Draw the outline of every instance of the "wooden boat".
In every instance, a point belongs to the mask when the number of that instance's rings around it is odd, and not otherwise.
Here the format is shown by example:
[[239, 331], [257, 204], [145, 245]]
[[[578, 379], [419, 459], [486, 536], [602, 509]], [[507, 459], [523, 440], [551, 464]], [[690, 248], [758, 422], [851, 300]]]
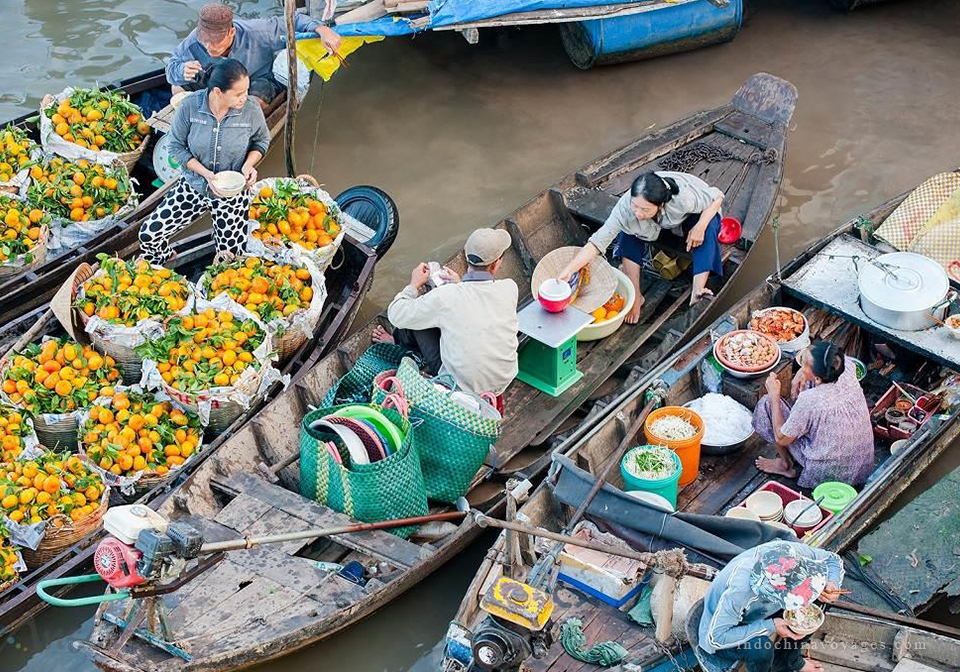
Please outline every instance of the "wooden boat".
[[[345, 237], [342, 247], [342, 263], [338, 262], [325, 274], [328, 298], [313, 334], [282, 367], [282, 372], [290, 374], [294, 381], [307, 372], [316, 362], [348, 333], [364, 298], [372, 283], [377, 257], [376, 251]], [[89, 565], [99, 533], [79, 542], [42, 566], [23, 575], [19, 581], [0, 594], [0, 631], [9, 632], [28, 621], [47, 605], [37, 597], [36, 586], [40, 581], [78, 573]], [[196, 461], [173, 481], [159, 485], [141, 495], [136, 501], [154, 506], [176, 489], [191, 469], [198, 467], [243, 428], [283, 387], [277, 384], [218, 436], [209, 442]], [[4, 353], [20, 339], [31, 341], [48, 334], [62, 333], [62, 329], [50, 309], [43, 306], [0, 328], [0, 341]], [[214, 258], [215, 248], [211, 233], [207, 232], [174, 243], [177, 254], [173, 267], [192, 280], [196, 280]]]
[[[18, 317], [46, 303], [77, 265], [84, 262], [94, 264], [98, 253], [126, 255], [137, 248], [139, 225], [159, 204], [168, 190], [174, 185], [173, 181], [157, 185], [158, 179], [152, 167], [152, 157], [155, 140], [152, 140], [131, 174], [138, 181], [139, 205], [111, 228], [77, 248], [69, 250], [58, 256], [48, 256], [44, 263], [23, 274], [10, 276], [0, 281], [0, 313], [6, 321]], [[148, 101], [169, 101], [169, 87], [162, 69], [122, 81], [108, 88], [119, 88], [147, 110], [158, 106], [155, 102], [151, 105]], [[286, 94], [282, 93], [273, 100], [265, 113], [272, 140], [280, 133], [286, 122]], [[39, 142], [38, 114], [30, 114], [8, 122], [29, 129], [35, 141]]]
[[[81, 644], [97, 665], [106, 670], [229, 670], [273, 659], [333, 635], [401, 595], [466, 547], [481, 531], [468, 519], [446, 537], [421, 545], [383, 532], [345, 535], [313, 542], [309, 539], [235, 554], [197, 580], [166, 599], [175, 636], [190, 649], [191, 662], [173, 658], [135, 638], [117, 649], [115, 628], [105, 620], [99, 621], [89, 642]], [[557, 246], [583, 243], [636, 174], [656, 168], [663, 159], [683, 160], [699, 142], [718, 147], [739, 158], [717, 163], [697, 160], [689, 170], [708, 177], [726, 193], [726, 211], [744, 222], [743, 247], [726, 247], [726, 284], [716, 288], [720, 295], [745, 259], [770, 214], [781, 174], [785, 131], [797, 96], [793, 85], [763, 73], [748, 80], [729, 105], [693, 116], [598, 159], [531, 200], [497, 225], [511, 232], [513, 243], [504, 264], [506, 274], [516, 280], [524, 303], [529, 300], [530, 277], [538, 259]], [[300, 496], [297, 464], [278, 471], [279, 485], [256, 476], [260, 462], [276, 465], [299, 453], [300, 421], [310, 406], [318, 406], [326, 390], [349, 369], [356, 357], [369, 346], [373, 329], [385, 319], [381, 316], [356, 332], [207, 459], [158, 509], [164, 516], [191, 524], [212, 541], [267, 530], [298, 530], [317, 524], [343, 524], [351, 519]], [[707, 306], [701, 303], [688, 307], [690, 284], [647, 277], [643, 314], [637, 327], [625, 327], [601, 342], [582, 343], [578, 362], [584, 377], [558, 399], [516, 382], [505, 394], [506, 420], [496, 449], [499, 467], [483, 466], [467, 496], [473, 505], [492, 512], [502, 507], [501, 480], [522, 469], [530, 475], [547, 464], [551, 437], [625, 361], [659, 360], [672, 343], [698, 325]], [[317, 566], [317, 561], [341, 563], [356, 560], [377, 570], [376, 579], [361, 587]], [[464, 260], [460, 254], [449, 263], [455, 270], [464, 271]], [[750, 161], [767, 150], [770, 161]], [[763, 146], [740, 142], [745, 137]]]
[[[946, 352], [927, 345], [930, 332], [896, 332], [871, 321], [855, 308], [844, 309], [829, 295], [834, 287], [845, 287], [857, 278], [849, 257], [843, 258], [838, 246], [852, 246], [864, 261], [880, 252], [866, 241], [873, 226], [882, 223], [908, 195], [904, 194], [851, 221], [810, 247], [736, 304], [730, 311], [638, 383], [620, 404], [612, 405], [590, 432], [562, 453], [547, 479], [520, 511], [531, 523], [554, 531], [563, 530], [572, 507], [581, 503], [560, 486], [566, 477], [580, 479], [580, 496], [613, 456], [630, 423], [646, 405], [645, 392], [660, 381], [668, 386], [666, 405], [681, 406], [705, 394], [714, 340], [718, 335], [746, 326], [755, 311], [774, 306], [787, 306], [805, 313], [813, 337], [821, 337], [843, 346], [848, 355], [864, 358], [869, 344], [885, 344], [893, 353], [894, 370], [870, 369], [861, 383], [871, 408], [897, 381], [901, 386], [941, 378], [941, 366], [949, 372], [960, 371], [955, 346]], [[847, 556], [867, 527], [888, 512], [904, 489], [960, 435], [959, 408], [955, 406], [921, 425], [906, 447], [890, 457], [888, 440], [876, 440], [876, 472], [848, 506], [803, 537], [806, 542]], [[698, 479], [680, 489], [671, 523], [692, 524], [707, 530], [702, 520], [685, 514], [707, 514], [716, 526], [720, 516], [770, 481], [810, 496], [794, 479], [762, 473], [755, 466], [756, 457], [773, 451], [755, 434], [734, 452], [701, 455]], [[554, 624], [575, 613], [600, 640], [615, 638], [640, 657], [633, 661], [648, 669], [661, 658], [651, 647], [653, 633], [636, 628], [621, 611], [565, 587], [559, 589]], [[479, 599], [502, 571], [506, 540], [501, 534], [478, 571], [452, 622], [471, 632], [488, 616], [479, 606]], [[647, 506], [626, 525], [620, 517], [614, 522], [633, 529], [629, 543], [659, 539], [652, 550], [689, 541], [686, 528], [659, 528], [664, 514]], [[722, 375], [721, 391], [751, 408], [764, 393], [763, 377], [747, 380]], [[605, 519], [615, 502], [632, 499], [622, 493], [623, 479], [615, 466], [601, 492], [606, 509], [596, 502], [587, 510], [592, 519]], [[520, 669], [539, 672], [570, 669], [571, 660], [555, 642], [543, 658], [526, 660]], [[788, 389], [794, 363], [786, 357], [775, 371]], [[748, 522], [758, 534], [748, 546], [770, 540], [770, 526]], [[870, 669], [892, 669], [898, 658], [871, 659]], [[852, 659], [821, 658], [832, 665], [862, 669]], [[848, 576], [856, 576], [857, 556], [847, 563]], [[938, 665], [952, 664], [952, 658], [935, 658]], [[856, 628], [888, 627], [882, 624], [859, 624]], [[830, 623], [822, 639], [835, 636]], [[821, 282], [812, 284], [808, 279], [818, 272]], [[859, 599], [863, 591], [856, 590], [852, 599]], [[457, 670], [455, 659], [446, 670]], [[645, 443], [639, 436], [631, 444]]]

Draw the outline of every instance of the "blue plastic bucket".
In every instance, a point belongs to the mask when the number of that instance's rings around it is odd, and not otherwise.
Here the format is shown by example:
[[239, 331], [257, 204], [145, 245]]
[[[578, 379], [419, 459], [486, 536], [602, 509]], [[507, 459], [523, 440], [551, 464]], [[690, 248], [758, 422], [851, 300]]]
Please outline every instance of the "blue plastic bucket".
[[640, 490], [657, 494], [668, 500], [676, 508], [679, 481], [682, 473], [682, 464], [678, 455], [672, 450], [667, 450], [672, 457], [675, 465], [675, 470], [674, 474], [666, 478], [654, 480], [648, 480], [635, 477], [627, 470], [625, 465], [629, 459], [633, 459], [637, 451], [659, 448], [659, 446], [644, 445], [632, 448], [622, 457], [620, 470], [625, 484], [624, 491]]

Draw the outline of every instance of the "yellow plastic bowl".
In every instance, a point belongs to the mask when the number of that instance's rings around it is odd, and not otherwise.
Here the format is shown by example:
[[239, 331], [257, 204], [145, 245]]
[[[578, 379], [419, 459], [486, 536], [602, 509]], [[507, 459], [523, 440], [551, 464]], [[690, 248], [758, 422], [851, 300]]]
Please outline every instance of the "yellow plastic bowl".
[[590, 341], [604, 338], [614, 333], [623, 323], [626, 316], [632, 308], [636, 299], [636, 295], [633, 285], [625, 274], [618, 269], [610, 267], [617, 279], [617, 287], [615, 291], [621, 294], [625, 299], [624, 307], [616, 317], [612, 319], [590, 324], [582, 328], [577, 336], [577, 341]]

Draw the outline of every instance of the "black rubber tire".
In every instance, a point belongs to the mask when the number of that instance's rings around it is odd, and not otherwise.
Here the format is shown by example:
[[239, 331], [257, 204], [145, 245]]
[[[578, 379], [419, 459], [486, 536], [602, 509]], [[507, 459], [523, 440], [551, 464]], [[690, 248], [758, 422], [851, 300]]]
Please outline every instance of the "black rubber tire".
[[400, 225], [399, 212], [395, 201], [385, 192], [377, 187], [366, 185], [360, 185], [349, 188], [335, 198], [340, 209], [376, 231], [374, 235], [367, 244], [376, 251], [379, 260], [390, 250], [398, 234]]

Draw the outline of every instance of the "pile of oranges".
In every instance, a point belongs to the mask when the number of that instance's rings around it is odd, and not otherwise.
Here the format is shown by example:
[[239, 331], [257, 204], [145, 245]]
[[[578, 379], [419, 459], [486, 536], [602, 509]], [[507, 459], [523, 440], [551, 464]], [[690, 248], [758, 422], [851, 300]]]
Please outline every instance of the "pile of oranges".
[[325, 205], [308, 193], [303, 193], [294, 181], [277, 183], [276, 189], [266, 186], [262, 188], [252, 201], [249, 213], [250, 218], [259, 222], [260, 226], [252, 233], [259, 240], [278, 239], [285, 244], [293, 243], [307, 250], [315, 250], [331, 244], [340, 231], [340, 227]]
[[37, 146], [28, 136], [25, 130], [9, 125], [0, 134], [0, 182], [8, 182], [20, 171], [30, 167], [34, 163], [31, 158], [31, 154]]
[[16, 459], [24, 449], [24, 436], [30, 434], [31, 428], [30, 421], [18, 409], [5, 405], [0, 405], [0, 458], [4, 461]]
[[260, 363], [253, 354], [267, 336], [254, 320], [240, 320], [228, 311], [217, 312], [212, 307], [201, 312], [172, 318], [167, 322], [165, 334], [162, 338], [150, 341], [135, 349], [141, 357], [154, 360], [163, 380], [175, 390], [193, 392], [234, 385], [247, 367], [259, 370]]
[[139, 107], [132, 103], [123, 91], [103, 91], [78, 88], [65, 100], [43, 111], [51, 120], [55, 132], [64, 140], [93, 151], [105, 150], [118, 153], [125, 153], [138, 148], [151, 129], [144, 121]]
[[38, 208], [58, 218], [79, 222], [101, 219], [117, 212], [130, 200], [132, 189], [128, 175], [122, 167], [106, 167], [81, 159], [74, 163], [59, 157], [55, 157], [47, 162], [35, 165], [30, 170], [31, 183], [28, 189], [27, 198], [32, 207]]
[[131, 327], [143, 319], [154, 318], [164, 318], [186, 307], [189, 289], [186, 278], [166, 268], [154, 267], [144, 260], [126, 261], [100, 253], [100, 270], [83, 285], [83, 296], [78, 297], [74, 304], [88, 316], [96, 315], [112, 324], [121, 324]]
[[614, 293], [608, 301], [601, 307], [591, 312], [591, 314], [594, 318], [594, 323], [604, 322], [616, 318], [622, 310], [625, 304], [625, 298], [618, 293]]
[[33, 253], [40, 239], [43, 225], [49, 223], [50, 217], [38, 208], [32, 208], [24, 202], [5, 195], [0, 195], [0, 264], [29, 263], [33, 261]]
[[2, 388], [12, 403], [27, 410], [32, 415], [69, 412], [87, 407], [99, 396], [109, 396], [113, 394], [112, 383], [121, 377], [112, 357], [101, 355], [88, 346], [82, 346], [67, 338], [53, 338], [40, 344], [32, 343], [13, 356], [13, 361], [4, 373]]
[[0, 588], [7, 584], [14, 582], [18, 579], [18, 573], [16, 567], [19, 561], [17, 550], [9, 541], [6, 530], [1, 520], [0, 522]]
[[117, 475], [130, 476], [142, 472], [164, 475], [183, 464], [200, 446], [202, 434], [198, 417], [181, 411], [168, 401], [158, 402], [152, 394], [143, 394], [130, 391], [118, 391], [109, 403], [95, 405], [90, 409], [88, 418], [79, 429], [80, 443], [87, 456], [105, 470]]
[[280, 264], [253, 256], [210, 267], [202, 279], [209, 298], [225, 292], [234, 300], [267, 322], [280, 317], [286, 318], [298, 311], [307, 309], [313, 296], [310, 271], [306, 268]]
[[101, 476], [93, 471], [76, 455], [47, 451], [33, 460], [0, 462], [0, 512], [15, 523], [33, 524], [48, 520], [57, 528], [64, 524], [63, 514], [76, 523], [98, 509], [105, 487]]

